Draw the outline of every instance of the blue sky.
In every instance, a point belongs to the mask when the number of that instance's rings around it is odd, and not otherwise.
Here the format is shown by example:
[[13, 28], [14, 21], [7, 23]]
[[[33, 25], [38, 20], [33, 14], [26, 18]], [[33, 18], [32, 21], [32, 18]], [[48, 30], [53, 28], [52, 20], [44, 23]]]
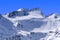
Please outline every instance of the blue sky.
[[32, 8], [39, 7], [42, 11], [44, 15], [48, 15], [52, 13], [60, 13], [60, 0], [0, 0], [0, 13], [2, 14], [16, 10], [20, 8]]

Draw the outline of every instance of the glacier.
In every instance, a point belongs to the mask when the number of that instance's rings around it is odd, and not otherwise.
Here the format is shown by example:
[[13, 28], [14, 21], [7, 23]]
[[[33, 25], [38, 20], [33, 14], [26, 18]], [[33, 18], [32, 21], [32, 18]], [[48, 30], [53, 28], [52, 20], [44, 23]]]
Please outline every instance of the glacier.
[[43, 15], [42, 11], [38, 8], [29, 9], [21, 8], [17, 10], [9, 13], [3, 14], [5, 15], [0, 14], [0, 40], [60, 40], [60, 15], [56, 13], [54, 13], [48, 16]]

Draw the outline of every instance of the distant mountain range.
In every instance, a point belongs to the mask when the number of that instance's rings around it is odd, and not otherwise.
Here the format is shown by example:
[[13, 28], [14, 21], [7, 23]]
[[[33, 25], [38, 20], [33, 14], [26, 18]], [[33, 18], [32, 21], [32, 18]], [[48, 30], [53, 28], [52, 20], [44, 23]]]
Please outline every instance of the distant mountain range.
[[54, 13], [46, 17], [47, 16], [44, 16], [39, 8], [27, 9], [22, 8], [20, 9], [19, 9], [15, 11], [8, 13], [7, 13], [3, 15], [0, 14], [0, 40], [60, 40], [60, 15], [55, 13]]

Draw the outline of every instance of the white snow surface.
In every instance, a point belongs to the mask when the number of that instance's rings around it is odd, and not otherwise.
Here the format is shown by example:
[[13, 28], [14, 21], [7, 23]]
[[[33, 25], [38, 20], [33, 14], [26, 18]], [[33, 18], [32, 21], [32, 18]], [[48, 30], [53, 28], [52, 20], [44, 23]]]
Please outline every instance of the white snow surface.
[[[38, 10], [35, 9], [31, 11], [32, 10], [26, 11], [27, 12], [23, 11], [21, 10], [23, 9], [18, 9], [17, 11], [18, 13], [13, 14], [15, 13], [11, 12], [12, 13], [12, 17], [10, 13], [8, 13], [4, 15], [2, 15], [2, 17], [0, 19], [0, 40], [60, 40], [60, 15], [56, 14], [55, 13], [47, 17], [43, 16], [41, 10], [38, 9]], [[21, 16], [20, 12], [22, 11], [23, 13], [23, 16]], [[29, 14], [27, 15], [24, 15], [24, 12], [26, 14], [26, 12]], [[15, 15], [20, 14], [20, 16], [17, 16]], [[15, 39], [13, 39], [14, 36]], [[9, 16], [10, 14], [10, 18]], [[17, 35], [17, 36], [16, 37], [16, 35]]]

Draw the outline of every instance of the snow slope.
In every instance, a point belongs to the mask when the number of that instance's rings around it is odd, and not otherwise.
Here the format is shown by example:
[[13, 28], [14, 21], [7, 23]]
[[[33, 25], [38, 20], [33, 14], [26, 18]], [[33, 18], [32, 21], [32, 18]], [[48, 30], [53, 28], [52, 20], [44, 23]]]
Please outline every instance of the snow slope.
[[[1, 37], [0, 35], [0, 40], [60, 40], [60, 35], [59, 37], [60, 33], [60, 15], [55, 13], [52, 14], [47, 17], [44, 16], [39, 8], [27, 9], [22, 9], [24, 8], [20, 9], [19, 9], [16, 11], [11, 12], [4, 15], [0, 15], [0, 33]], [[3, 36], [3, 37], [2, 38], [2, 36]]]

